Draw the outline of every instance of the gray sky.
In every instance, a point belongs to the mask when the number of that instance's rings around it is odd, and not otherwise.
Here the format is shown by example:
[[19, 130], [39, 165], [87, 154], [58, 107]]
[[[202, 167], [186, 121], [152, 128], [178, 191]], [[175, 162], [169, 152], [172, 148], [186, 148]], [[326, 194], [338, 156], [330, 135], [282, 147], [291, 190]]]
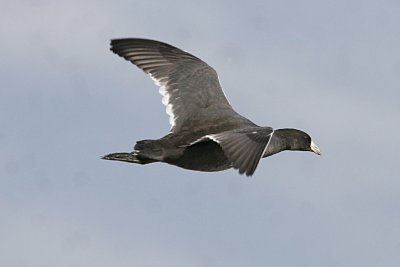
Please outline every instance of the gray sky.
[[[400, 266], [400, 176], [399, 172], [400, 62], [400, 1], [246, 1], [241, 4], [225, 1], [19, 1], [3, 0], [0, 5], [0, 148], [0, 266], [169, 266], [173, 267], [254, 266]], [[285, 152], [263, 160], [252, 178], [241, 177], [233, 170], [215, 173], [192, 172], [164, 164], [137, 165], [99, 160], [104, 154], [131, 150], [136, 141], [162, 137], [169, 129], [168, 119], [156, 87], [144, 73], [109, 51], [109, 39], [123, 37], [145, 37], [171, 43], [203, 59], [217, 70], [226, 94], [237, 111], [259, 124], [276, 128], [293, 127], [308, 131], [320, 148], [324, 156], [318, 157], [311, 153]]]

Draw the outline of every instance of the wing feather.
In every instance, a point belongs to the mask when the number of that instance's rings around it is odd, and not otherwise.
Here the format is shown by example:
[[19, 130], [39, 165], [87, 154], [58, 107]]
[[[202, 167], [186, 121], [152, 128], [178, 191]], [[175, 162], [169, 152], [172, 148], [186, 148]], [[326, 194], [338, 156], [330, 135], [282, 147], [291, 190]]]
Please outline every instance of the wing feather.
[[211, 140], [219, 144], [227, 157], [232, 163], [233, 168], [238, 169], [239, 173], [249, 176], [253, 175], [266, 149], [273, 134], [273, 129], [270, 127], [252, 127], [248, 128], [233, 130], [211, 135], [207, 135], [190, 144], [191, 145], [208, 140]]
[[131, 62], [148, 74], [160, 88], [160, 92], [163, 96], [163, 102], [170, 117], [171, 131], [176, 133], [184, 129], [190, 129], [194, 127], [203, 127], [210, 118], [216, 121], [226, 120], [228, 118], [241, 120], [234, 111], [226, 98], [220, 85], [216, 71], [200, 59], [188, 53], [168, 44], [152, 40], [133, 38], [128, 39], [116, 39], [111, 41], [111, 51]]

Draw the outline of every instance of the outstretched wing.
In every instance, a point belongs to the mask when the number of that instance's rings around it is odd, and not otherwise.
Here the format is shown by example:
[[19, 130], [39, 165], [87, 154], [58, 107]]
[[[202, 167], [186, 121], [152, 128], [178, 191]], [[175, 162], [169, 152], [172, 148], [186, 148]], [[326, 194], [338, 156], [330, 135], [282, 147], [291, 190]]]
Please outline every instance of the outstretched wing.
[[150, 76], [160, 88], [159, 92], [163, 95], [162, 101], [166, 108], [167, 113], [170, 117], [171, 131], [176, 133], [185, 128], [189, 128], [193, 125], [201, 125], [203, 120], [209, 120], [211, 115], [212, 118], [219, 119], [236, 115], [225, 96], [218, 80], [217, 72], [214, 69], [198, 58], [190, 54], [168, 44], [152, 40], [133, 38], [135, 39], [116, 39], [111, 41], [111, 50], [115, 53], [136, 65]]
[[260, 160], [265, 152], [274, 131], [271, 127], [254, 127], [248, 128], [227, 131], [216, 134], [207, 135], [192, 143], [193, 144], [205, 141], [208, 139], [212, 140], [220, 145], [226, 156], [232, 163], [233, 168], [238, 169], [240, 174], [244, 173], [248, 176], [253, 175], [257, 167]]

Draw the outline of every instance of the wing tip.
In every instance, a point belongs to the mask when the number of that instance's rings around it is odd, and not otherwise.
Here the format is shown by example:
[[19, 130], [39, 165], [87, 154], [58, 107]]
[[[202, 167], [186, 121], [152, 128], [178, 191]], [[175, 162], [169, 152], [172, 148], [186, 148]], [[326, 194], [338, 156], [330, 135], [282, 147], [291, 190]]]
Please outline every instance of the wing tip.
[[239, 169], [238, 167], [238, 171], [240, 175], [244, 175], [249, 178], [251, 178], [255, 172], [255, 169]]

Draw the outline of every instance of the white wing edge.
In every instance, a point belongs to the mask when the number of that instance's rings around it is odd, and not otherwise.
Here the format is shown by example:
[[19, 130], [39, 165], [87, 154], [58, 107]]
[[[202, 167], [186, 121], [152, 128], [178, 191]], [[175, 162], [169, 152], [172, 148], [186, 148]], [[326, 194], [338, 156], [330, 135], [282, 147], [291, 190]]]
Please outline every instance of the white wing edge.
[[166, 82], [163, 82], [155, 78], [154, 77], [153, 75], [149, 74], [149, 75], [154, 82], [159, 88], [159, 94], [162, 95], [162, 102], [165, 106], [166, 108], [166, 112], [169, 117], [169, 122], [171, 126], [171, 129], [175, 127], [177, 118], [176, 114], [174, 114], [174, 108], [172, 104], [171, 102], [170, 104], [170, 95], [167, 90], [167, 87]]
[[264, 149], [263, 154], [262, 152], [261, 158], [263, 158], [264, 154], [265, 154], [270, 143], [273, 135], [274, 134], [274, 130], [270, 133], [270, 137], [265, 148]]

